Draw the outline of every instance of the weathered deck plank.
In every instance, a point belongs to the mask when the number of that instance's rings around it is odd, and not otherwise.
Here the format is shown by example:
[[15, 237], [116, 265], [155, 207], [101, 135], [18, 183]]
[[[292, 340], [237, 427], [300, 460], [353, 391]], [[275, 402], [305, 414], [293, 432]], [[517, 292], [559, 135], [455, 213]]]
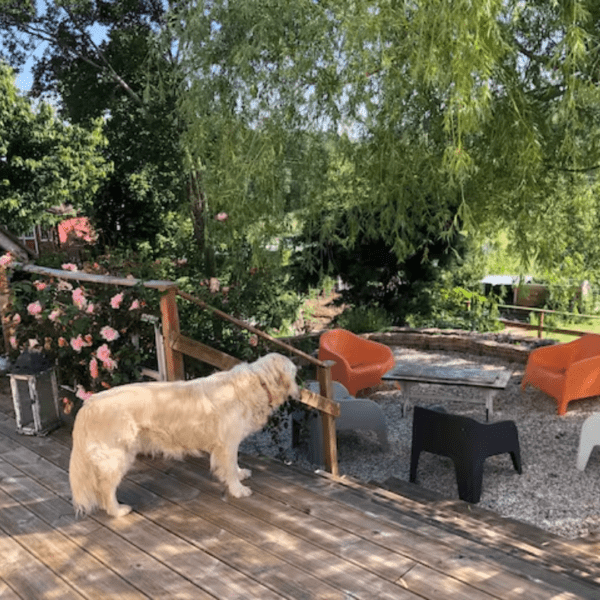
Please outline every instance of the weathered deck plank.
[[[0, 600], [20, 600], [20, 598], [8, 585], [1, 577], [0, 579]], [[1, 550], [0, 551], [0, 555], [2, 555]]]
[[[222, 487], [211, 478], [205, 459], [176, 462], [142, 459], [119, 488], [120, 501], [134, 503], [135, 511], [123, 519], [111, 519], [101, 512], [82, 520], [74, 519], [67, 476], [71, 437], [65, 428], [45, 438], [18, 435], [10, 417], [0, 412], [0, 557], [9, 557], [0, 564], [0, 598], [142, 598], [313, 599], [372, 598], [444, 600], [450, 597], [473, 600], [562, 600], [600, 597], [595, 565], [586, 563], [585, 552], [573, 552], [567, 569], [563, 564], [552, 570], [562, 546], [544, 548], [542, 538], [531, 541], [494, 528], [501, 526], [469, 514], [437, 515], [414, 498], [399, 499], [394, 493], [326, 476], [320, 476], [252, 457], [241, 458], [255, 472], [249, 483], [255, 495], [239, 500], [223, 500]], [[472, 532], [490, 529], [479, 541]]]
[[[469, 524], [462, 523], [463, 528], [471, 528], [471, 535], [465, 537], [465, 529], [449, 527], [450, 523], [460, 523], [463, 513], [437, 509], [439, 519], [435, 519], [433, 514], [423, 517], [412, 500], [379, 488], [374, 490], [350, 480], [334, 480], [325, 472], [317, 479], [300, 470], [285, 468], [275, 463], [268, 466], [269, 475], [280, 477], [291, 485], [296, 485], [314, 494], [315, 500], [311, 500], [314, 515], [320, 505], [318, 499], [336, 500], [342, 506], [352, 506], [366, 515], [373, 514], [384, 523], [389, 523], [406, 531], [419, 532], [435, 543], [446, 542], [449, 546], [459, 550], [461, 557], [468, 556], [469, 549], [477, 556], [487, 558], [507, 572], [521, 575], [525, 579], [536, 581], [542, 579], [549, 583], [555, 582], [557, 589], [571, 589], [587, 597], [595, 598], [600, 597], [600, 585], [598, 581], [600, 560], [581, 547], [575, 556], [576, 546], [557, 536], [538, 530], [539, 538], [529, 545], [526, 535], [512, 535], [518, 523], [511, 521], [494, 529], [484, 520], [480, 521], [474, 516]], [[247, 456], [248, 465], [263, 468], [259, 460]], [[333, 520], [327, 519], [333, 525], [339, 524], [340, 511], [333, 511]], [[296, 495], [292, 489], [287, 492], [292, 502], [296, 502]], [[570, 550], [565, 556], [559, 552], [563, 546]], [[532, 526], [524, 525], [524, 532], [528, 532]], [[558, 550], [554, 549], [550, 540], [556, 542]], [[469, 513], [470, 505], [466, 505], [464, 512]], [[496, 521], [504, 523], [504, 519], [498, 516]], [[353, 526], [354, 521], [347, 520], [348, 525]], [[570, 559], [570, 563], [566, 567], [564, 561]], [[332, 505], [324, 504], [329, 511]], [[441, 545], [437, 551], [443, 552]], [[463, 539], [457, 541], [456, 535]]]
[[[328, 532], [334, 527], [346, 536], [352, 535], [381, 548], [377, 554], [387, 551], [393, 565], [393, 558], [418, 561], [428, 575], [418, 593], [426, 595], [433, 593], [427, 589], [427, 585], [435, 586], [436, 573], [443, 573], [478, 589], [480, 593], [488, 593], [496, 597], [509, 598], [545, 599], [557, 591], [551, 585], [544, 589], [529, 580], [530, 574], [522, 575], [514, 574], [512, 570], [499, 568], [495, 561], [487, 560], [482, 554], [483, 546], [468, 542], [433, 526], [427, 526], [413, 519], [388, 521], [373, 513], [377, 507], [365, 505], [365, 510], [358, 510], [342, 502], [333, 502], [328, 498], [312, 492], [292, 480], [296, 475], [288, 469], [269, 463], [268, 467], [262, 466], [268, 471], [255, 480], [253, 487], [263, 495], [292, 507], [283, 518], [279, 515], [263, 516], [272, 520], [281, 528], [300, 536], [314, 536], [320, 531]], [[244, 505], [244, 509], [262, 512], [273, 503], [260, 502], [252, 497]], [[385, 573], [386, 565], [384, 561], [369, 561], [365, 556], [366, 564], [373, 563], [373, 568], [383, 576], [393, 576], [393, 567], [391, 573]], [[246, 466], [261, 469], [261, 461], [245, 457]], [[285, 481], [272, 475], [273, 470], [278, 473], [288, 471], [290, 481]], [[189, 465], [183, 464], [175, 468], [189, 470]], [[464, 590], [458, 596], [469, 597], [468, 592]], [[400, 574], [398, 569], [395, 574], [396, 580]], [[309, 481], [314, 478], [307, 474]]]
[[58, 528], [76, 544], [116, 573], [125, 580], [130, 581], [143, 593], [151, 597], [159, 597], [171, 595], [178, 598], [213, 598], [207, 594], [202, 595], [196, 586], [192, 585], [188, 580], [113, 532], [90, 519], [76, 521], [70, 504], [33, 480], [26, 477], [15, 468], [8, 465], [0, 459], [0, 490], [10, 495], [15, 501], [30, 507], [31, 511], [45, 523], [47, 527]]
[[[9, 590], [19, 598], [27, 599], [40, 598], [51, 600], [80, 600], [85, 597], [77, 593], [63, 580], [54, 573], [41, 561], [25, 549], [16, 541], [4, 533], [0, 537], [0, 573]], [[10, 597], [8, 591], [6, 597]]]
[[[199, 548], [206, 548], [218, 558], [240, 572], [260, 579], [267, 585], [289, 588], [296, 587], [296, 594], [313, 593], [308, 597], [343, 598], [346, 590], [356, 580], [371, 584], [357, 597], [370, 598], [375, 591], [382, 598], [415, 598], [414, 594], [376, 576], [356, 565], [291, 536], [286, 537], [283, 531], [272, 530], [270, 534], [278, 543], [270, 552], [257, 544], [263, 530], [268, 527], [268, 523], [257, 523], [245, 513], [210, 495], [196, 501], [192, 488], [153, 469], [144, 468], [142, 462], [142, 468], [133, 471], [125, 486], [139, 485], [147, 494], [160, 496], [163, 501], [144, 507], [145, 516], [179, 538], [184, 539]], [[40, 476], [40, 461], [28, 455], [23, 448], [7, 454], [22, 465], [31, 476]], [[44, 477], [53, 483], [56, 492], [61, 492], [61, 469], [55, 465], [43, 464]], [[175, 510], [174, 502], [185, 502], [185, 509]], [[108, 525], [120, 522], [106, 519]], [[29, 444], [36, 444], [36, 439], [29, 439]], [[285, 549], [290, 549], [294, 552], [289, 556]], [[208, 548], [206, 538], [210, 541]]]
[[[112, 567], [122, 572], [123, 565], [135, 565], [134, 579], [140, 575], [146, 584], [143, 574], [137, 572], [142, 566], [137, 555], [141, 552], [168, 567], [206, 592], [205, 597], [248, 599], [248, 594], [257, 597], [273, 600], [283, 597], [278, 593], [274, 592], [212, 554], [202, 551], [198, 547], [145, 517], [135, 514], [124, 520], [112, 520], [100, 513], [95, 517], [76, 522], [72, 513], [72, 508], [63, 496], [64, 510], [68, 511], [62, 529], [68, 533], [70, 526], [77, 528], [78, 524], [95, 523], [93, 530], [75, 536], [81, 547], [88, 551], [102, 553], [102, 559], [114, 561]], [[42, 469], [53, 494], [63, 495], [66, 473], [57, 466], [42, 459], [37, 461], [34, 453], [25, 448], [4, 452], [0, 438], [0, 458], [6, 458], [19, 464], [25, 475], [37, 478], [40, 472], [40, 463], [44, 463]], [[220, 529], [210, 526], [201, 529], [200, 536], [212, 539], [216, 537], [225, 548], [230, 544], [235, 544], [236, 540], [223, 540]], [[197, 520], [190, 519], [190, 515], [178, 514], [184, 530], [198, 529]], [[106, 556], [107, 548], [106, 543], [112, 543], [112, 548], [120, 559], [115, 561], [115, 555]], [[149, 515], [155, 510], [160, 511], [160, 503], [153, 503], [154, 508], [149, 509]], [[174, 594], [171, 586], [167, 597], [183, 597]], [[121, 573], [129, 581], [133, 574]], [[195, 597], [202, 598], [198, 589]], [[98, 541], [99, 534], [105, 542]], [[149, 597], [159, 597], [156, 592]], [[111, 531], [119, 535], [109, 536]], [[32, 437], [28, 442], [36, 443]], [[156, 581], [162, 580], [152, 577]]]

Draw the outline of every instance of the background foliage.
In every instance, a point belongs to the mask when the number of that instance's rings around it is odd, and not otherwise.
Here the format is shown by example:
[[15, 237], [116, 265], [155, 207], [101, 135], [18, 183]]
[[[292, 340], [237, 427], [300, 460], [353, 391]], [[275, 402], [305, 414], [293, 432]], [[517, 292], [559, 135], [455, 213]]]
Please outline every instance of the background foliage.
[[41, 102], [34, 110], [28, 101], [18, 93], [14, 81], [14, 74], [8, 66], [0, 62], [0, 217], [2, 222], [10, 226], [15, 233], [25, 233], [35, 223], [43, 225], [54, 225], [58, 219], [46, 210], [65, 204], [72, 204], [89, 211], [91, 198], [111, 171], [111, 166], [101, 154], [107, 143], [99, 121], [88, 121], [86, 128], [67, 124], [60, 119], [50, 105]]
[[[108, 144], [101, 152], [113, 168], [98, 185], [81, 192], [107, 247], [140, 247], [147, 256], [187, 259], [190, 287], [215, 277], [229, 285], [250, 279], [242, 271], [268, 268], [264, 292], [249, 286], [249, 294], [281, 296], [269, 310], [287, 315], [289, 299], [323, 276], [342, 275], [359, 305], [367, 297], [399, 323], [412, 314], [427, 315], [441, 301], [432, 290], [465, 287], [445, 277], [500, 230], [507, 232], [519, 270], [581, 278], [598, 265], [596, 172], [600, 162], [598, 62], [600, 7], [592, 0], [453, 2], [403, 2], [279, 0], [139, 1], [62, 0], [40, 3], [0, 0], [0, 30], [5, 58], [16, 66], [42, 41], [44, 54], [36, 60], [33, 95], [53, 94], [62, 118], [84, 127], [101, 116]], [[289, 263], [300, 266], [290, 278]], [[581, 255], [573, 264], [566, 260], [577, 252]], [[248, 294], [242, 301], [256, 311]]]

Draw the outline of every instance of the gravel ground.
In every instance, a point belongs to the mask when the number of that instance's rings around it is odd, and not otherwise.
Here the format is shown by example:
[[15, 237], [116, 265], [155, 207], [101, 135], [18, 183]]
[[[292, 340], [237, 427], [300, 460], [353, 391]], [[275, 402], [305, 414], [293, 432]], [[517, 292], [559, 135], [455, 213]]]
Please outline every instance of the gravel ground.
[[[575, 538], [600, 534], [600, 447], [595, 447], [584, 473], [575, 467], [581, 424], [592, 412], [600, 412], [600, 398], [572, 402], [565, 416], [557, 417], [555, 400], [530, 387], [524, 394], [519, 391], [525, 365], [493, 358], [448, 352], [423, 351], [394, 347], [394, 353], [397, 360], [434, 364], [450, 364], [462, 367], [482, 366], [491, 368], [503, 366], [512, 370], [512, 377], [505, 390], [499, 392], [494, 401], [494, 421], [513, 419], [518, 427], [523, 469], [521, 476], [515, 471], [509, 454], [490, 457], [485, 462], [482, 494], [479, 506], [492, 510], [504, 516], [527, 522], [564, 537]], [[389, 386], [382, 386], [368, 396], [381, 406], [386, 416], [390, 449], [383, 453], [373, 432], [338, 432], [338, 454], [340, 473], [365, 482], [383, 482], [391, 476], [408, 481], [409, 472], [412, 424], [412, 411], [403, 419], [401, 415], [401, 393]], [[240, 448], [241, 452], [276, 457], [310, 470], [323, 468], [309, 462], [305, 444], [292, 449], [289, 431], [284, 429], [278, 445], [273, 443], [270, 434], [261, 432], [246, 439]], [[425, 452], [420, 457], [417, 482], [425, 488], [436, 491], [447, 499], [459, 499], [452, 460]], [[482, 392], [464, 387], [437, 386], [420, 385], [418, 392], [430, 397], [415, 401], [422, 406], [442, 405], [449, 411], [467, 415], [485, 421], [485, 412], [482, 405], [435, 399], [436, 394], [446, 397], [483, 398]]]

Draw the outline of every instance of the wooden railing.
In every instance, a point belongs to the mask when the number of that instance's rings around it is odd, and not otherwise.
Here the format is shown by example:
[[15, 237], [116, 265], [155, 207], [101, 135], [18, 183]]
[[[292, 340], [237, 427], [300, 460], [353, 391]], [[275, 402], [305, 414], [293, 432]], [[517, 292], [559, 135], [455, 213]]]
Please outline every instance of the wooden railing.
[[316, 394], [306, 389], [302, 390], [300, 402], [321, 412], [323, 427], [323, 445], [326, 467], [334, 476], [339, 474], [335, 425], [335, 419], [340, 413], [340, 405], [333, 400], [331, 372], [332, 361], [321, 361], [273, 337], [262, 331], [211, 306], [205, 302], [179, 289], [174, 282], [161, 280], [143, 281], [136, 279], [91, 274], [80, 271], [66, 271], [29, 264], [20, 264], [19, 268], [27, 272], [47, 276], [107, 285], [133, 286], [141, 284], [145, 287], [159, 290], [162, 294], [160, 304], [166, 375], [168, 381], [185, 379], [184, 354], [222, 370], [227, 370], [242, 361], [234, 357], [186, 336], [181, 332], [177, 302], [178, 297], [191, 302], [242, 329], [247, 330], [279, 348], [313, 365], [316, 369], [316, 377], [320, 385], [320, 394]]
[[161, 296], [161, 308], [167, 375], [169, 380], [183, 379], [184, 373], [183, 356], [187, 355], [202, 361], [222, 370], [226, 370], [239, 363], [240, 360], [186, 336], [181, 333], [177, 303], [177, 298], [180, 297], [210, 311], [216, 316], [258, 336], [275, 346], [306, 361], [315, 366], [317, 379], [320, 384], [320, 394], [316, 394], [306, 389], [302, 390], [301, 399], [302, 403], [321, 412], [323, 431], [324, 454], [327, 469], [334, 475], [339, 475], [335, 426], [335, 419], [340, 413], [339, 404], [333, 401], [333, 394], [331, 374], [332, 361], [321, 361], [273, 337], [262, 331], [211, 306], [205, 302], [179, 289], [174, 285]]
[[578, 317], [588, 319], [599, 319], [600, 317], [596, 315], [589, 315], [572, 313], [568, 312], [511, 305], [497, 305], [501, 309], [508, 309], [512, 311], [519, 310], [528, 313], [537, 313], [538, 324], [534, 324], [502, 318], [499, 319], [500, 322], [507, 326], [520, 328], [537, 331], [537, 337], [542, 338], [544, 331], [569, 335], [580, 336], [584, 335], [587, 331], [549, 327], [544, 324], [544, 317], [548, 314], [561, 315], [573, 317]]

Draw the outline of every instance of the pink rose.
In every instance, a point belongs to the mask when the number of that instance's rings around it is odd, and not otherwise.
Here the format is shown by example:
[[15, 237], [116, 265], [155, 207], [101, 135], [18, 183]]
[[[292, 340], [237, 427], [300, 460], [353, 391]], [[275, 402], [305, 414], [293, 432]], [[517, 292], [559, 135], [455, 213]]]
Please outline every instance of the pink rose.
[[111, 358], [103, 362], [103, 367], [110, 372], [112, 372], [117, 366], [117, 361]]
[[249, 344], [254, 347], [256, 347], [258, 344], [258, 336], [255, 334], [254, 334], [250, 336], [249, 340]]
[[62, 312], [58, 309], [54, 309], [53, 312], [52, 310], [48, 316], [48, 319], [54, 322], [55, 321], [57, 320], [61, 313]]
[[130, 311], [132, 310], [136, 310], [140, 308], [140, 303], [137, 299], [133, 301], [129, 309]]
[[40, 291], [44, 290], [47, 286], [47, 283], [44, 282], [39, 280], [37, 280], [33, 282], [34, 288], [35, 286], [36, 290]]
[[39, 301], [36, 301], [28, 305], [27, 310], [30, 315], [36, 315], [41, 313], [42, 311], [42, 307]]
[[76, 338], [71, 338], [70, 342], [71, 346], [76, 352], [80, 353], [82, 349], [82, 348], [86, 346], [85, 340], [82, 337], [80, 333]]
[[13, 259], [12, 255], [10, 253], [6, 253], [0, 257], [0, 266], [5, 267], [9, 266], [11, 263]]
[[85, 308], [87, 304], [87, 300], [85, 296], [84, 291], [80, 288], [76, 288], [78, 289], [73, 290], [72, 295], [73, 302], [81, 311]]
[[66, 264], [62, 264], [61, 267], [63, 270], [72, 271], [76, 271], [79, 269], [78, 268], [75, 264], [71, 263], [64, 263]]
[[112, 297], [110, 301], [111, 307], [114, 309], [118, 309], [123, 301], [123, 297], [124, 297], [123, 293], [119, 293]]
[[86, 401], [93, 395], [93, 392], [86, 391], [81, 385], [77, 385], [77, 387], [76, 396], [85, 402]]
[[63, 337], [59, 337], [58, 339], [58, 343], [59, 347], [66, 347], [68, 344], [67, 340]]
[[91, 304], [88, 304], [86, 311], [88, 314], [92, 314], [94, 311], [95, 307], [93, 303], [89, 303]]
[[104, 344], [98, 348], [96, 354], [99, 360], [101, 360], [103, 367], [109, 371], [112, 371], [117, 366], [117, 362], [113, 359], [112, 359], [110, 350], [107, 344]]
[[9, 342], [14, 349], [16, 349], [18, 345], [16, 335], [15, 337], [14, 335], [9, 337]]
[[219, 212], [215, 217], [216, 220], [220, 221], [224, 221], [228, 219], [228, 214], [224, 212]]
[[113, 341], [119, 338], [119, 332], [109, 326], [104, 326], [100, 331], [100, 336], [107, 341]]
[[69, 291], [73, 289], [73, 286], [67, 281], [62, 279], [58, 281], [57, 288], [60, 291]]
[[98, 362], [96, 358], [92, 358], [89, 365], [90, 373], [92, 378], [95, 379], [99, 376], [99, 371]]
[[13, 320], [13, 323], [17, 325], [21, 322], [21, 317], [19, 313], [15, 313], [12, 320]]
[[111, 353], [109, 348], [107, 344], [104, 344], [98, 348], [96, 354], [99, 360], [100, 359], [103, 363], [111, 358]]
[[62, 400], [64, 413], [68, 415], [69, 414], [71, 413], [74, 407], [74, 403], [68, 398], [63, 396]]

